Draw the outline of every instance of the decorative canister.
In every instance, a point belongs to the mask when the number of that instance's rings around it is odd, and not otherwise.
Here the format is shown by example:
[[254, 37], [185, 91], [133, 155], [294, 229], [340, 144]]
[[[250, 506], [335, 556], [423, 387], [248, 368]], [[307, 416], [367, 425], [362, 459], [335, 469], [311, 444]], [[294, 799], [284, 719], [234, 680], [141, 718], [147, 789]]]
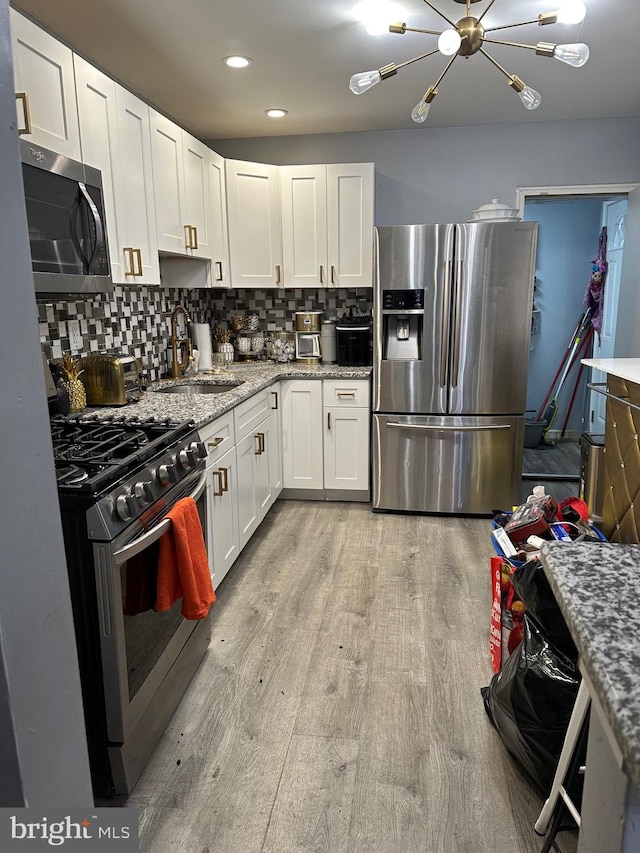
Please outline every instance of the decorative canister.
[[234, 349], [233, 345], [229, 342], [219, 342], [216, 348], [218, 352], [223, 354], [226, 361], [233, 361], [234, 357]]

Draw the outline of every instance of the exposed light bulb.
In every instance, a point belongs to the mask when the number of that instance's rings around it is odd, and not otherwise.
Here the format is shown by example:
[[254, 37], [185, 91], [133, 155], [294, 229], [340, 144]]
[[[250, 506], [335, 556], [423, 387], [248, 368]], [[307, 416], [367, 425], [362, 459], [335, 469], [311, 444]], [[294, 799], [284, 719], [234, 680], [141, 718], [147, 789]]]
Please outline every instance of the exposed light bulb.
[[585, 4], [582, 0], [568, 0], [556, 12], [558, 23], [567, 24], [574, 24], [581, 23], [585, 18], [587, 10]]
[[588, 61], [590, 53], [588, 45], [584, 43], [575, 43], [571, 44], [566, 44], [556, 45], [553, 51], [553, 57], [565, 63], [574, 67], [581, 67]]
[[370, 71], [358, 73], [352, 76], [350, 80], [349, 87], [352, 92], [357, 95], [363, 93], [380, 82], [382, 78], [379, 69]]
[[355, 17], [365, 25], [366, 30], [369, 35], [380, 35], [389, 32], [389, 23], [397, 19], [399, 10], [398, 5], [388, 0], [365, 0], [355, 8], [354, 13]]
[[518, 94], [522, 102], [526, 109], [531, 110], [537, 109], [540, 105], [542, 99], [540, 93], [528, 86], [525, 86]]
[[457, 53], [460, 47], [462, 39], [460, 35], [456, 29], [451, 28], [443, 31], [438, 39], [438, 48], [441, 53], [446, 56], [451, 56]]
[[425, 100], [420, 100], [413, 109], [411, 113], [411, 117], [413, 121], [420, 124], [425, 122], [428, 116], [431, 106], [431, 104], [424, 101]]

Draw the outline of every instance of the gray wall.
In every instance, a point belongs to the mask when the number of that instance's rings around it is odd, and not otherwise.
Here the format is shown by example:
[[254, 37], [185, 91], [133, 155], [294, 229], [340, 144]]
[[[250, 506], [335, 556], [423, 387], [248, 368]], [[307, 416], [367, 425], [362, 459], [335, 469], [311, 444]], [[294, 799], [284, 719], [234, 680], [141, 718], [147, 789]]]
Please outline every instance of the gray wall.
[[66, 567], [53, 466], [53, 460], [28, 243], [17, 134], [7, 0], [0, 0], [0, 184], [2, 188], [3, 222], [0, 231], [0, 291], [3, 295], [0, 316], [0, 464], [3, 500], [0, 527], [0, 806], [67, 807], [92, 805], [92, 798]]
[[376, 224], [383, 225], [434, 222], [465, 221], [473, 210], [494, 198], [515, 205], [517, 186], [583, 185], [635, 182], [640, 181], [640, 118], [630, 118], [457, 128], [422, 128], [414, 130], [230, 140], [209, 140], [208, 144], [225, 157], [277, 164], [352, 162], [376, 162]]

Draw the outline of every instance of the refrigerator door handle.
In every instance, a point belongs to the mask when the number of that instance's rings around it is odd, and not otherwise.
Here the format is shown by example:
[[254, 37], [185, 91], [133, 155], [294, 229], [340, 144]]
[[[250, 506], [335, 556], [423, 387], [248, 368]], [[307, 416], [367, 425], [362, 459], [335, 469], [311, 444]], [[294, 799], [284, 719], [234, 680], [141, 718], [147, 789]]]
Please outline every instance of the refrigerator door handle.
[[458, 384], [458, 380], [460, 357], [461, 322], [462, 274], [462, 259], [456, 259], [456, 265], [453, 318], [452, 319], [453, 332], [452, 351], [452, 365], [451, 386], [456, 388]]
[[475, 432], [495, 430], [507, 430], [511, 429], [511, 424], [500, 424], [477, 426], [445, 426], [401, 423], [397, 422], [387, 422], [386, 425], [389, 428], [398, 428], [414, 430], [431, 431], [437, 431], [441, 432], [445, 431], [454, 432]]
[[448, 328], [451, 272], [451, 260], [447, 259], [444, 263], [444, 268], [441, 325], [440, 368], [440, 386], [445, 388], [447, 381], [447, 357], [449, 342], [449, 326]]

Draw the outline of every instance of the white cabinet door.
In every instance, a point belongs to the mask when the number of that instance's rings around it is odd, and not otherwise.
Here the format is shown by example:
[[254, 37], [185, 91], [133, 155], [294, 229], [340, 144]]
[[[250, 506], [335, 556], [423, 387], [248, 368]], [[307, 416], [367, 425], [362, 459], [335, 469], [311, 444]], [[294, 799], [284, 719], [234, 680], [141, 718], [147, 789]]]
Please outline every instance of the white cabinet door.
[[324, 489], [323, 462], [322, 397], [322, 382], [315, 380], [289, 380], [281, 382], [282, 412], [282, 449], [283, 487], [289, 489]]
[[151, 148], [149, 106], [121, 86], [116, 85], [116, 93], [121, 179], [119, 183], [123, 194], [116, 204], [116, 214], [120, 239], [123, 241], [120, 250], [124, 281], [133, 284], [160, 284], [160, 274], [156, 227]]
[[211, 215], [209, 185], [209, 159], [210, 149], [201, 142], [183, 131], [182, 136], [182, 151], [184, 174], [185, 206], [184, 211], [184, 226], [188, 235], [187, 255], [206, 259], [211, 259]]
[[256, 429], [256, 434], [258, 441], [258, 453], [254, 456], [255, 464], [255, 477], [254, 481], [256, 493], [256, 504], [258, 519], [258, 524], [262, 521], [273, 502], [271, 483], [271, 467], [270, 460], [273, 453], [277, 452], [274, 431], [270, 414]]
[[275, 502], [283, 487], [282, 462], [282, 450], [281, 383], [276, 383], [269, 388], [271, 412], [271, 428], [272, 438], [269, 442], [269, 463], [271, 494], [271, 503]]
[[231, 272], [231, 283], [234, 288], [272, 288], [282, 286], [282, 252], [279, 173], [277, 166], [232, 160], [226, 160], [227, 205]]
[[186, 228], [184, 219], [185, 201], [184, 170], [182, 144], [182, 129], [154, 110], [150, 110], [151, 144], [158, 246], [159, 250], [182, 255], [186, 255], [190, 235]]
[[226, 184], [224, 159], [214, 151], [208, 149], [208, 183], [210, 214], [210, 230], [212, 269], [211, 282], [213, 287], [229, 287], [231, 283], [229, 257], [229, 243], [227, 221], [226, 198]]
[[327, 265], [327, 194], [326, 183], [327, 173], [325, 165], [309, 165], [305, 166], [281, 166], [280, 173], [283, 254], [283, 274], [285, 287], [322, 287], [327, 285], [329, 271]]
[[257, 528], [260, 521], [256, 495], [256, 465], [255, 458], [258, 454], [259, 446], [259, 439], [255, 433], [251, 432], [238, 442], [236, 446], [237, 474], [237, 496], [239, 539], [240, 551], [245, 546]]
[[327, 213], [329, 280], [330, 285], [342, 287], [371, 287], [373, 283], [374, 180], [375, 176], [374, 163], [358, 164], [332, 164], [327, 166]]
[[326, 489], [355, 490], [369, 490], [369, 409], [354, 407], [334, 408], [324, 407], [324, 484]]
[[151, 165], [148, 108], [145, 104], [80, 57], [74, 56], [77, 95], [83, 162], [101, 170], [112, 279], [117, 283], [130, 283], [159, 284], [159, 266], [156, 242]]
[[116, 101], [116, 83], [82, 58], [74, 54], [74, 62], [82, 156], [83, 162], [101, 171], [103, 194], [111, 273], [114, 282], [121, 283], [125, 281], [123, 260], [121, 250], [124, 243], [118, 230], [124, 226], [121, 213], [117, 208], [123, 193], [118, 183], [121, 179], [118, 133], [118, 115]]
[[238, 479], [236, 467], [236, 448], [232, 447], [221, 457], [207, 469], [207, 493], [209, 558], [215, 590], [226, 575], [240, 552], [240, 542], [238, 522]]
[[[17, 98], [18, 128], [25, 139], [78, 161], [82, 160], [75, 89], [72, 51], [32, 22], [14, 10], [10, 9], [14, 74]], [[31, 133], [24, 132], [29, 124]]]

